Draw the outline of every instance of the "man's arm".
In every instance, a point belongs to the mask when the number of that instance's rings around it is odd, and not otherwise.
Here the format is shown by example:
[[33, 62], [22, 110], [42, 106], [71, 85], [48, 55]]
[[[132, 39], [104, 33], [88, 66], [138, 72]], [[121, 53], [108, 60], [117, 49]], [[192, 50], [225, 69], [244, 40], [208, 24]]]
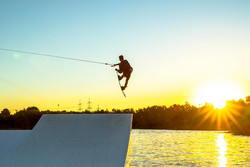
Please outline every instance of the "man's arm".
[[[115, 69], [118, 73], [122, 73], [121, 69]], [[120, 63], [112, 65], [112, 67], [114, 67], [121, 64], [122, 63]]]
[[112, 67], [114, 67], [118, 65], [120, 65], [120, 63], [116, 64], [113, 64]]
[[118, 73], [122, 73], [123, 72], [119, 69], [115, 69]]

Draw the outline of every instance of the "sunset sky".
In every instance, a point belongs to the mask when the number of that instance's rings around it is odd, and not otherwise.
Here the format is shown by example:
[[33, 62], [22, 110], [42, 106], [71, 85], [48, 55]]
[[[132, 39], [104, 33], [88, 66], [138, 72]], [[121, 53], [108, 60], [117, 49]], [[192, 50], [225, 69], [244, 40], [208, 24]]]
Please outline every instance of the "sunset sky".
[[205, 0], [201, 1], [193, 0], [156, 0], [99, 1], [83, 0], [70, 1], [62, 0], [49, 1], [15, 0], [10, 1], [4, 0], [0, 2], [0, 48], [4, 48], [55, 55], [96, 61], [113, 64], [119, 62], [118, 56], [122, 53], [134, 69], [128, 87], [125, 91], [128, 98], [124, 98], [119, 87], [115, 70], [109, 66], [46, 57], [42, 57], [20, 53], [0, 51], [0, 112], [4, 107], [14, 111], [36, 105], [41, 111], [47, 109], [54, 110], [58, 109], [77, 110], [80, 99], [83, 109], [87, 109], [87, 102], [90, 97], [94, 111], [98, 106], [102, 109], [145, 107], [155, 105], [163, 105], [182, 104], [187, 101], [195, 105], [203, 104], [207, 101], [213, 103], [215, 98], [226, 100], [244, 98], [250, 94], [250, 70], [249, 66], [250, 58], [250, 1], [244, 0]]

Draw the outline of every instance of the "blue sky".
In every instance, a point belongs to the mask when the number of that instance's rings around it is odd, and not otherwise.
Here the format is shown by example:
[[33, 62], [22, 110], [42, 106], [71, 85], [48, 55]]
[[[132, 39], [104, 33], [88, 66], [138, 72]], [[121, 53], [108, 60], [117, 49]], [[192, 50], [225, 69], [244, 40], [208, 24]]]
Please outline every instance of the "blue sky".
[[127, 92], [129, 98], [124, 99], [121, 95], [114, 71], [109, 67], [99, 65], [13, 53], [0, 51], [0, 75], [1, 107], [17, 109], [35, 105], [41, 108], [52, 108], [60, 103], [62, 107], [75, 106], [80, 98], [86, 101], [90, 97], [96, 105], [100, 104], [101, 108], [113, 108], [140, 107], [150, 105], [167, 105], [192, 101], [193, 93], [200, 83], [215, 79], [220, 79], [236, 83], [244, 93], [243, 98], [250, 93], [249, 85], [250, 83], [248, 65], [249, 59], [250, 29], [250, 1], [213, 1], [209, 0], [199, 1], [195, 0], [185, 1], [152, 0], [114, 1], [20, 1], [1, 1], [0, 10], [1, 29], [0, 34], [0, 48], [6, 48], [78, 58], [110, 63], [118, 63], [118, 55], [123, 54], [135, 69]]

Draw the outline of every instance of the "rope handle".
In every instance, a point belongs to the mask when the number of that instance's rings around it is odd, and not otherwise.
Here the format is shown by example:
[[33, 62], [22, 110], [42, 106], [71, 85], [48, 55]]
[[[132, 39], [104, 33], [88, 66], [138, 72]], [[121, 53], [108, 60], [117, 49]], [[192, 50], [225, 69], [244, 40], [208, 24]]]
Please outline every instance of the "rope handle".
[[0, 50], [4, 51], [13, 52], [23, 53], [28, 54], [40, 56], [50, 57], [57, 58], [72, 60], [77, 61], [81, 61], [91, 63], [101, 64], [113, 66], [113, 64], [109, 64], [107, 63], [94, 61], [82, 59], [72, 58], [66, 57], [55, 55], [45, 54], [33, 52], [24, 51], [9, 49], [4, 48], [0, 48]]

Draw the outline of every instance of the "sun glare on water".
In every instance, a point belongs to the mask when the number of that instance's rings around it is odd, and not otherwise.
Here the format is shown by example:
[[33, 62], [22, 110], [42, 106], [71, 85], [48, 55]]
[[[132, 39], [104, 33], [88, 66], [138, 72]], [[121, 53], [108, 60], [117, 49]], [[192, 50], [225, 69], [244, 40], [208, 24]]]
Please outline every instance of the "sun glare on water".
[[225, 167], [227, 163], [227, 159], [225, 155], [226, 155], [227, 148], [227, 144], [224, 138], [224, 134], [219, 134], [217, 140], [217, 144], [215, 145], [219, 148], [218, 150], [219, 154], [220, 154], [218, 158], [219, 162], [219, 167]]
[[225, 107], [227, 99], [228, 100], [233, 100], [231, 99], [237, 100], [241, 98], [244, 98], [244, 96], [239, 86], [236, 85], [231, 82], [222, 80], [213, 80], [215, 81], [208, 82], [204, 84], [198, 88], [197, 89], [195, 94], [194, 103], [198, 105], [204, 105], [207, 101], [207, 103], [211, 103], [214, 107], [220, 109], [224, 107]]

